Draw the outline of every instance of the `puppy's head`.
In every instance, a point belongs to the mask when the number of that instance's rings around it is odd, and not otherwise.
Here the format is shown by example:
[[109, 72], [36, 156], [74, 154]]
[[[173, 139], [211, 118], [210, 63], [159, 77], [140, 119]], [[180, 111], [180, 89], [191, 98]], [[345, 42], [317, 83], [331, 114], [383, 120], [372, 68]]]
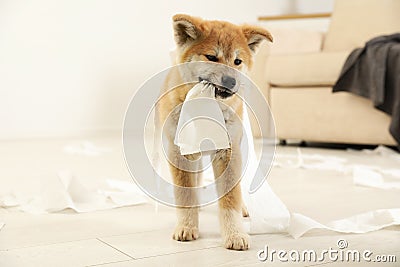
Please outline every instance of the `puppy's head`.
[[265, 40], [272, 41], [272, 36], [268, 31], [260, 27], [245, 25], [240, 26], [221, 21], [208, 21], [186, 15], [179, 14], [173, 17], [174, 33], [179, 52], [178, 63], [195, 62], [202, 61], [222, 64], [229, 67], [221, 68], [219, 64], [214, 64], [200, 65], [195, 74], [199, 81], [205, 80], [215, 85], [216, 89], [216, 95], [222, 98], [228, 98], [238, 91], [240, 84], [232, 68], [245, 72], [252, 67], [252, 58], [261, 42]]

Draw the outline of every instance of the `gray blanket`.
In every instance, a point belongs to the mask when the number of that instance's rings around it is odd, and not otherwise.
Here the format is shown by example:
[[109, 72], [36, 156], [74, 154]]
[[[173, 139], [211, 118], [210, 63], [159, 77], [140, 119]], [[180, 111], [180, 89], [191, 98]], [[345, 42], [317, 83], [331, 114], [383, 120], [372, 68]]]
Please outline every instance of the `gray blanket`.
[[350, 92], [370, 99], [376, 108], [392, 116], [389, 130], [391, 134], [400, 146], [400, 32], [392, 35], [378, 37], [373, 39], [366, 43], [365, 47], [356, 49], [348, 57], [343, 67], [339, 78], [333, 88], [333, 92], [344, 91]]

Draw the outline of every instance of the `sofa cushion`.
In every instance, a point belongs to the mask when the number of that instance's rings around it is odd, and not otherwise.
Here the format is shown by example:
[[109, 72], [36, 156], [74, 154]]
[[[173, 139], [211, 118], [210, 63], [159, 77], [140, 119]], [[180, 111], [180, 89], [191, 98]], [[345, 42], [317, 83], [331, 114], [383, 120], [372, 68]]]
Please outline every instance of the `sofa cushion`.
[[269, 32], [273, 35], [273, 42], [270, 46], [270, 55], [283, 55], [303, 53], [317, 52], [321, 51], [324, 37], [324, 33], [319, 31], [290, 28], [268, 27]]
[[315, 86], [333, 86], [339, 76], [340, 72], [345, 61], [350, 52], [351, 51], [345, 52], [333, 52], [311, 53], [306, 53], [294, 55], [281, 55], [271, 56], [269, 59], [267, 71], [268, 82], [273, 86], [290, 87]]
[[335, 51], [350, 50], [364, 45], [370, 39], [380, 35], [389, 34], [400, 31], [400, 0], [336, 0], [328, 32], [324, 44], [323, 51]]

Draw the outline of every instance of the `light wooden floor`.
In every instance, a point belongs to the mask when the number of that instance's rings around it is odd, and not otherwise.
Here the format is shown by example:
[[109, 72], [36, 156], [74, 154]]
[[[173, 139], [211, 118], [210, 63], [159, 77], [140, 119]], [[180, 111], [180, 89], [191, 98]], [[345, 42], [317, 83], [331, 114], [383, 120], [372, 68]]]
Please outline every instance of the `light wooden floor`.
[[[34, 215], [7, 209], [0, 209], [0, 221], [7, 223], [0, 231], [0, 266], [197, 266], [268, 266], [285, 265], [308, 266], [400, 266], [400, 227], [391, 227], [378, 231], [365, 234], [340, 234], [322, 230], [315, 230], [298, 239], [294, 239], [286, 234], [268, 234], [251, 236], [251, 249], [243, 252], [231, 251], [222, 248], [217, 217], [217, 207], [213, 205], [202, 208], [200, 215], [200, 239], [192, 242], [175, 242], [171, 237], [175, 219], [174, 209], [161, 205], [156, 213], [153, 202], [143, 205], [79, 214], [68, 210], [60, 213]], [[400, 193], [395, 190], [387, 191], [354, 186], [351, 181], [351, 174], [333, 171], [278, 168], [274, 167], [268, 179], [273, 189], [281, 198], [291, 211], [298, 212], [323, 222], [346, 217], [353, 214], [381, 208], [394, 208], [400, 206]], [[8, 142], [1, 144], [0, 158], [4, 164], [0, 169], [0, 187], [6, 187], [16, 183], [23, 185], [34, 179], [40, 179], [40, 175], [52, 175], [56, 170], [68, 168], [91, 177], [96, 175], [129, 180], [122, 158], [119, 139], [115, 137], [93, 139], [94, 143], [114, 148], [106, 162], [99, 163], [95, 157], [64, 155], [61, 147], [72, 140]], [[277, 260], [262, 262], [257, 259], [257, 252], [267, 244], [269, 249], [282, 250], [321, 250], [335, 247], [338, 239], [345, 239], [348, 243], [349, 249], [370, 250], [376, 255], [381, 254], [397, 256], [397, 263], [351, 263], [330, 262], [328, 258], [323, 262], [282, 263]], [[347, 159], [349, 163], [375, 164], [393, 168], [400, 167], [377, 157], [359, 153], [325, 149], [301, 148], [304, 153], [338, 156]], [[289, 147], [279, 147], [278, 154], [293, 154], [297, 148]]]

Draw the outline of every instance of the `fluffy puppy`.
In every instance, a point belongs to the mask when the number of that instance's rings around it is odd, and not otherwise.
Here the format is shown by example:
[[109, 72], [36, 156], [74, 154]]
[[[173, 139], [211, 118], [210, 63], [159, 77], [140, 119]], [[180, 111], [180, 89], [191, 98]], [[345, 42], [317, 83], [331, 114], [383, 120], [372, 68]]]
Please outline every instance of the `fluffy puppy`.
[[[231, 140], [231, 148], [218, 150], [214, 153], [212, 165], [216, 179], [222, 178], [224, 183], [217, 186], [217, 190], [223, 194], [219, 200], [219, 213], [221, 233], [224, 245], [227, 249], [244, 250], [249, 249], [249, 237], [244, 231], [240, 216], [248, 214], [242, 203], [240, 186], [241, 166], [240, 144], [242, 136], [242, 131], [240, 119], [243, 107], [241, 99], [235, 94], [240, 86], [240, 82], [227, 71], [222, 71], [217, 66], [198, 70], [196, 80], [200, 81], [205, 80], [215, 85], [215, 96], [222, 103], [221, 107]], [[240, 26], [221, 21], [209, 21], [187, 15], [180, 14], [173, 17], [173, 26], [178, 52], [177, 63], [181, 63], [202, 61], [219, 63], [244, 72], [251, 68], [252, 58], [261, 42], [265, 40], [272, 41], [272, 36], [268, 31], [260, 27], [245, 25]], [[158, 118], [160, 125], [164, 125], [164, 133], [168, 141], [168, 156], [170, 160], [170, 171], [176, 186], [175, 195], [177, 207], [177, 225], [172, 238], [179, 241], [190, 241], [199, 238], [198, 221], [198, 207], [196, 194], [190, 190], [184, 190], [188, 187], [196, 187], [199, 173], [195, 171], [188, 171], [198, 164], [199, 154], [181, 156], [179, 148], [174, 143], [181, 105], [185, 99], [187, 92], [192, 88], [194, 84], [184, 84], [170, 91], [171, 86], [177, 84], [176, 81], [183, 80], [182, 73], [175, 70], [170, 72], [157, 107]]]

